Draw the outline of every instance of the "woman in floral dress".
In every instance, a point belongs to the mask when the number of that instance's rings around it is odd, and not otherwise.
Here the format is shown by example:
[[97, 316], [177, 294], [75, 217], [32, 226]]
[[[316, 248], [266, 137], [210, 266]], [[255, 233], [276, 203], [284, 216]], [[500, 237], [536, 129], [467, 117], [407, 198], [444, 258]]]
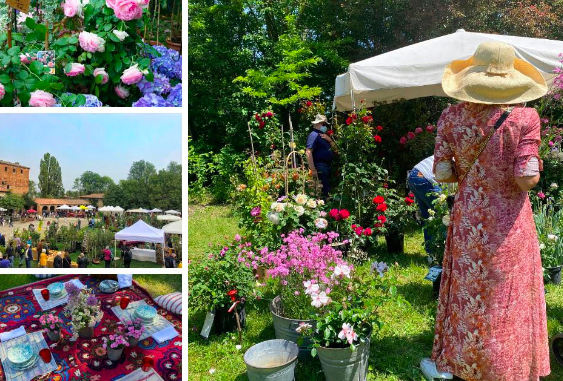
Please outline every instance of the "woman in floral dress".
[[[444, 258], [432, 357], [420, 363], [426, 378], [451, 379], [453, 375], [469, 381], [537, 381], [550, 372], [546, 314], [541, 261], [532, 210], [527, 191], [537, 184], [542, 164], [538, 152], [540, 140], [540, 119], [535, 109], [523, 107], [522, 103], [544, 96], [548, 89], [541, 75], [532, 65], [515, 58], [515, 51], [510, 45], [484, 42], [470, 59], [451, 63], [446, 69], [442, 84], [447, 95], [463, 101], [446, 109], [439, 120], [435, 149], [434, 173], [439, 182], [460, 182], [451, 216]], [[498, 130], [493, 127], [504, 111], [511, 111]], [[488, 143], [484, 145], [491, 128], [493, 132]], [[481, 145], [485, 147], [476, 160]]]

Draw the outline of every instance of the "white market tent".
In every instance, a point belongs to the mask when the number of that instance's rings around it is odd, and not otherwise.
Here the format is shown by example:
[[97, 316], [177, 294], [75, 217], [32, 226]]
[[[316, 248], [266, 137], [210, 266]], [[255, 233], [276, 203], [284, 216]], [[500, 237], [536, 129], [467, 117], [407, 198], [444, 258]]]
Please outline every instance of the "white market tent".
[[182, 222], [183, 221], [179, 220], [170, 223], [164, 226], [163, 226], [162, 230], [167, 234], [177, 234], [181, 235], [182, 233]]
[[148, 211], [142, 208], [138, 208], [136, 209], [132, 209], [125, 211], [128, 213], [147, 213]]
[[71, 209], [68, 205], [64, 204], [66, 205], [63, 205], [59, 207], [55, 208], [58, 210], [71, 210]]
[[1, 207], [0, 208], [0, 212], [4, 212], [8, 210]]
[[157, 215], [157, 220], [162, 221], [177, 221], [181, 220], [181, 217], [173, 215], [159, 215], [158, 217]]
[[114, 212], [120, 213], [124, 212], [124, 209], [118, 206], [114, 206], [116, 207], [112, 207]]
[[88, 204], [87, 209], [90, 210], [96, 209], [94, 206], [90, 205], [89, 206]]
[[73, 206], [69, 209], [73, 211], [77, 211], [81, 210], [80, 207], [76, 206]]
[[149, 211], [151, 213], [162, 213], [163, 211], [157, 208], [155, 208]]
[[165, 212], [165, 214], [180, 215], [181, 215], [181, 212], [179, 212], [175, 210], [169, 210]]
[[441, 87], [441, 81], [444, 69], [452, 60], [467, 59], [472, 56], [479, 44], [490, 41], [502, 42], [512, 45], [516, 51], [516, 56], [529, 62], [539, 70], [550, 86], [556, 74], [552, 71], [560, 65], [558, 55], [563, 52], [563, 41], [502, 35], [468, 32], [461, 29], [457, 32], [411, 45], [354, 63], [350, 64], [347, 72], [336, 77], [333, 109], [340, 111], [352, 110], [360, 105], [361, 99], [365, 100], [368, 107], [375, 101], [394, 101], [402, 98], [411, 99], [429, 96], [446, 96]]
[[160, 243], [162, 248], [163, 264], [164, 262], [165, 234], [163, 230], [154, 227], [140, 220], [134, 224], [116, 233], [114, 243], [114, 252], [116, 252], [116, 241], [134, 241], [154, 243]]

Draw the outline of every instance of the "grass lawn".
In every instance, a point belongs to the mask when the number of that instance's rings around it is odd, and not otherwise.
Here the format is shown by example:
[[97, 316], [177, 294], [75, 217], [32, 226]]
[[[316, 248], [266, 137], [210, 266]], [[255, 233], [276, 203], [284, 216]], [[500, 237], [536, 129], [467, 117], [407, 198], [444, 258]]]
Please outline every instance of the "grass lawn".
[[[177, 291], [182, 292], [182, 281], [180, 273], [172, 275], [170, 274], [164, 275], [148, 274], [139, 274], [133, 275], [133, 279], [139, 283], [153, 298], [157, 296]], [[0, 290], [4, 290], [39, 281], [34, 275], [24, 274], [14, 274], [12, 275], [0, 275]]]
[[[396, 263], [400, 266], [392, 268], [399, 281], [398, 291], [411, 305], [389, 306], [382, 311], [385, 326], [371, 342], [369, 381], [385, 381], [424, 380], [418, 366], [420, 359], [429, 356], [432, 348], [436, 302], [432, 295], [432, 286], [430, 282], [423, 279], [427, 272], [428, 266], [421, 244], [423, 239], [421, 233], [415, 233], [407, 236], [405, 244], [405, 254], [395, 255], [387, 253], [383, 242], [369, 259]], [[243, 334], [243, 346], [241, 350], [236, 350], [236, 334], [224, 334], [220, 336], [210, 336], [208, 343], [199, 336], [204, 316], [189, 316], [189, 379], [193, 381], [208, 380], [240, 381], [247, 380], [243, 358], [244, 352], [251, 346], [259, 342], [276, 338], [267, 304], [273, 295], [267, 295], [265, 299], [252, 306], [247, 306], [247, 326]], [[189, 227], [190, 239], [189, 258], [202, 255], [207, 247], [208, 242], [222, 241], [225, 234], [231, 237], [237, 232], [235, 219], [230, 216], [229, 207], [219, 207], [215, 206], [210, 209], [196, 208]], [[547, 304], [549, 337], [563, 331], [563, 286], [548, 285]], [[298, 362], [296, 373], [296, 381], [322, 381], [324, 378], [318, 358]], [[548, 381], [563, 380], [563, 368], [552, 358], [551, 364], [552, 374], [542, 380]], [[212, 375], [208, 374], [211, 368], [217, 371]], [[362, 266], [370, 266], [368, 262]]]

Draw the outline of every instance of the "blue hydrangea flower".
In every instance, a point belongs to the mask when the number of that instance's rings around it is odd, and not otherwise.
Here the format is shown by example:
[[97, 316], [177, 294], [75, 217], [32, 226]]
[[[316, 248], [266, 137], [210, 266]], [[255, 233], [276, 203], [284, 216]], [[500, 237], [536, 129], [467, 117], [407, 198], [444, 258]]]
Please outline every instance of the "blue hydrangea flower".
[[148, 93], [138, 100], [131, 105], [134, 107], [169, 107], [171, 106], [168, 101], [161, 96], [153, 93]]
[[150, 93], [154, 93], [158, 95], [168, 94], [171, 90], [171, 86], [168, 78], [161, 74], [155, 72], [153, 82], [149, 82], [144, 77], [139, 83], [138, 81], [137, 86], [141, 91], [145, 95]]
[[169, 96], [168, 96], [167, 100], [170, 104], [171, 107], [181, 107], [182, 105], [182, 84], [180, 83], [173, 88], [172, 89]]
[[159, 52], [161, 56], [157, 57], [149, 53], [148, 52], [148, 56], [152, 59], [151, 63], [151, 67], [154, 72], [162, 74], [171, 79], [176, 78], [181, 79], [182, 70], [181, 69], [181, 57], [179, 53], [172, 49], [168, 49], [163, 46], [153, 46], [153, 48]]

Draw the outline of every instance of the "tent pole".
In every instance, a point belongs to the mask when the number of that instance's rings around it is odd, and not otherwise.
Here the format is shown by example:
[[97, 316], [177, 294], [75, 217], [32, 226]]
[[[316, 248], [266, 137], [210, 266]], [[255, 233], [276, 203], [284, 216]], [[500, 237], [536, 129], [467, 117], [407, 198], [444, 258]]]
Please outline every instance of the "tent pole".
[[354, 113], [355, 113], [356, 108], [354, 96], [352, 88], [350, 91], [351, 99], [351, 103]]
[[[114, 237], [114, 258], [115, 258], [117, 254], [116, 249], [116, 241]], [[116, 266], [117, 268], [117, 265]]]

